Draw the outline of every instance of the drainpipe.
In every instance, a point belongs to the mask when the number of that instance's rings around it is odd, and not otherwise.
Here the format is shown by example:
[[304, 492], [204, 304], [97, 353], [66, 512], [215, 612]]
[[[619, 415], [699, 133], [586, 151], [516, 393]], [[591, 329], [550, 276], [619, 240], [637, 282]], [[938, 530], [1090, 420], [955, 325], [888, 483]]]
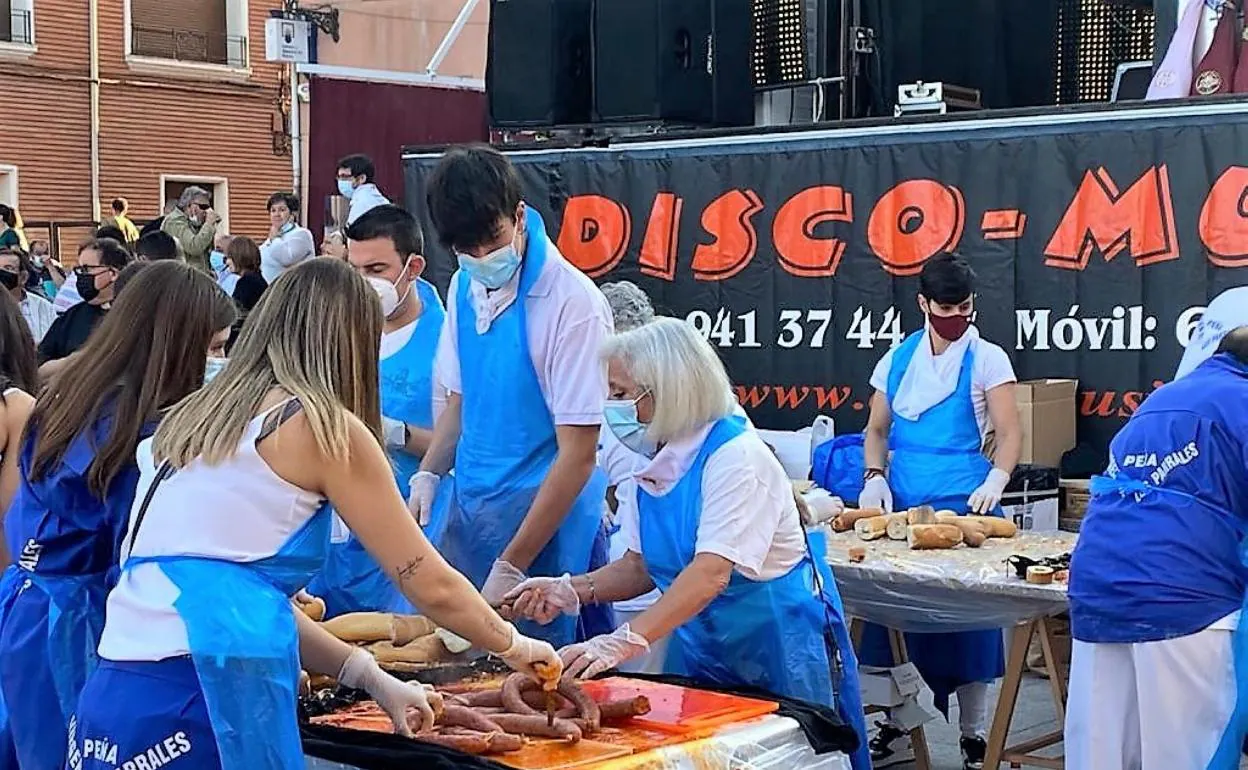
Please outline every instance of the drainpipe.
[[99, 141], [100, 125], [100, 98], [99, 37], [98, 8], [99, 0], [89, 0], [89, 56], [90, 60], [89, 87], [90, 120], [89, 137], [91, 204], [93, 221], [99, 222], [101, 218], [100, 153]]
[[[298, 92], [299, 80], [298, 68], [294, 62], [289, 65], [290, 95], [290, 115], [289, 120], [291, 144], [293, 185], [291, 189], [299, 198], [301, 202], [305, 200], [302, 190], [302, 142], [301, 109]], [[301, 211], [295, 214], [301, 216]]]

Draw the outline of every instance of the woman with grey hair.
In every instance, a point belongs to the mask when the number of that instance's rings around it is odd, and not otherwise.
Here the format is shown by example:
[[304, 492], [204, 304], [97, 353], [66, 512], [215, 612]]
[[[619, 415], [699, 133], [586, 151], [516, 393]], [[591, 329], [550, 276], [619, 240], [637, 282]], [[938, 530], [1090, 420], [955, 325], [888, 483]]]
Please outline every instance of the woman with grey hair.
[[619, 281], [600, 285], [600, 289], [607, 300], [613, 315], [615, 333], [622, 333], [636, 328], [655, 319], [655, 312], [649, 296], [635, 284], [629, 281]]
[[199, 186], [188, 186], [181, 194], [176, 208], [165, 217], [161, 229], [173, 237], [181, 247], [187, 262], [198, 269], [213, 275], [209, 262], [209, 255], [213, 248], [221, 218], [211, 205], [210, 193]]
[[661, 318], [607, 340], [603, 354], [609, 368], [610, 396], [604, 418], [619, 440], [648, 460], [617, 489], [618, 515], [628, 546], [625, 556], [587, 575], [527, 579], [507, 596], [515, 613], [547, 624], [562, 613], [578, 614], [582, 605], [630, 599], [658, 587], [664, 595], [650, 608], [609, 634], [565, 647], [560, 653], [569, 674], [589, 678], [647, 652], [652, 642], [674, 633], [665, 668], [668, 672], [726, 685], [750, 684], [780, 695], [833, 706], [861, 738], [852, 763], [855, 770], [870, 769], [854, 654], [837, 588], [829, 568], [811, 557], [788, 478], [778, 460], [735, 408], [728, 376], [713, 347], [689, 325], [677, 319]]

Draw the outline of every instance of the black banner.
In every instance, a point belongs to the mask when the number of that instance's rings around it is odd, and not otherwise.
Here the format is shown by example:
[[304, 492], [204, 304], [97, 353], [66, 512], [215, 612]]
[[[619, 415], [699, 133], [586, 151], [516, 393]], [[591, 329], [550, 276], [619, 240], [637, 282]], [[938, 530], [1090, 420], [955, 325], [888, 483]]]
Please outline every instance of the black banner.
[[[1198, 316], [1212, 295], [1248, 280], [1248, 119], [1230, 108], [1222, 115], [1155, 110], [956, 124], [928, 124], [727, 139], [654, 142], [590, 149], [513, 153], [530, 204], [540, 210], [563, 254], [599, 281], [630, 279], [650, 293], [661, 312], [688, 319], [720, 349], [744, 405], [761, 427], [799, 428], [821, 413], [834, 415], [839, 433], [865, 424], [871, 371], [881, 355], [923, 324], [916, 300], [918, 271], [928, 257], [951, 250], [963, 255], [978, 273], [977, 324], [983, 336], [1009, 351], [1019, 378], [1078, 377], [1081, 449], [1065, 461], [1069, 473], [1101, 468], [1109, 438], [1149, 393], [1171, 377]], [[408, 204], [427, 222], [423, 183], [437, 156], [413, 154], [406, 158]], [[432, 277], [445, 289], [454, 260], [431, 246]]]

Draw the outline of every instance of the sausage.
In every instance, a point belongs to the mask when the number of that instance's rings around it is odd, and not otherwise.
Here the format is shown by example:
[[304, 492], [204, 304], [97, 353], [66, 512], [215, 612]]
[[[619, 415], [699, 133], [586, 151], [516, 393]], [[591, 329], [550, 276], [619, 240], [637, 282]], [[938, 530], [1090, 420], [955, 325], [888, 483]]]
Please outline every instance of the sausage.
[[629, 699], [607, 702], [599, 706], [602, 723], [647, 715], [651, 710], [651, 704], [646, 696], [637, 696]]
[[[490, 744], [488, 753], [493, 754], [513, 752], [522, 749], [525, 742], [522, 736], [508, 733], [495, 731], [484, 735]], [[465, 735], [472, 736], [481, 735], [481, 732], [455, 727], [441, 728], [441, 735]]]
[[887, 518], [883, 515], [866, 518], [861, 518], [854, 522], [854, 527], [855, 531], [860, 539], [869, 541], [884, 537], [887, 533]]
[[577, 709], [581, 718], [585, 719], [589, 726], [591, 733], [599, 731], [601, 724], [601, 712], [598, 705], [583, 689], [579, 683], [569, 677], [564, 677], [559, 681], [558, 693], [570, 701]]
[[538, 710], [530, 706], [524, 701], [522, 693], [526, 683], [535, 684], [524, 674], [516, 673], [509, 676], [504, 680], [501, 690], [501, 704], [504, 709], [513, 714], [530, 715], [539, 714]]
[[390, 640], [396, 647], [404, 646], [416, 640], [435, 632], [436, 627], [433, 622], [422, 616], [393, 615], [391, 619], [390, 632], [386, 639]]
[[391, 639], [392, 615], [388, 613], [372, 612], [350, 613], [338, 616], [324, 622], [321, 626], [340, 640], [348, 642], [375, 642]]
[[571, 743], [578, 743], [582, 737], [582, 730], [575, 724], [565, 719], [556, 718], [553, 725], [548, 725], [546, 716], [542, 714], [500, 714], [491, 716], [491, 720], [506, 732], [537, 737], [542, 737], [564, 739]]
[[416, 740], [457, 750], [472, 755], [484, 755], [490, 751], [490, 736], [479, 733], [474, 734], [460, 733], [453, 734], [423, 733], [413, 735]]
[[[546, 694], [542, 690], [522, 688], [522, 698], [526, 704], [540, 713], [545, 713], [546, 703]], [[570, 716], [575, 716], [579, 713], [574, 706], [561, 695], [557, 695], [556, 708], [556, 714], [561, 716], [563, 711], [571, 711]]]
[[834, 531], [841, 532], [848, 531], [854, 528], [855, 522], [860, 519], [884, 515], [884, 511], [880, 508], [864, 508], [862, 509], [847, 509], [833, 518], [831, 526]]
[[961, 543], [963, 538], [962, 530], [954, 525], [933, 524], [929, 525], [914, 525], [909, 528], [909, 547], [913, 550], [944, 549], [952, 548]]
[[888, 538], [892, 540], [907, 540], [909, 522], [907, 514], [903, 513], [886, 515], [886, 533]]
[[459, 695], [466, 705], [473, 707], [502, 707], [501, 690], [497, 689], [490, 689], [463, 693]]
[[987, 535], [981, 530], [969, 530], [963, 529], [963, 541], [968, 547], [975, 548], [980, 548], [987, 539]]
[[503, 729], [488, 717], [468, 707], [458, 706], [446, 706], [439, 724], [466, 728], [487, 733]]

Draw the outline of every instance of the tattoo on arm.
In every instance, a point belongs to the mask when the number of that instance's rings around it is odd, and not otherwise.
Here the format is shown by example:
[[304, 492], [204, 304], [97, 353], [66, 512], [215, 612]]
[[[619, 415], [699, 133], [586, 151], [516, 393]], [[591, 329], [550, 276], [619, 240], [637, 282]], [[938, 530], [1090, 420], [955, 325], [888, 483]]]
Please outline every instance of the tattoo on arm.
[[426, 557], [418, 556], [408, 560], [404, 565], [397, 569], [396, 574], [399, 583], [404, 583], [413, 578]]

